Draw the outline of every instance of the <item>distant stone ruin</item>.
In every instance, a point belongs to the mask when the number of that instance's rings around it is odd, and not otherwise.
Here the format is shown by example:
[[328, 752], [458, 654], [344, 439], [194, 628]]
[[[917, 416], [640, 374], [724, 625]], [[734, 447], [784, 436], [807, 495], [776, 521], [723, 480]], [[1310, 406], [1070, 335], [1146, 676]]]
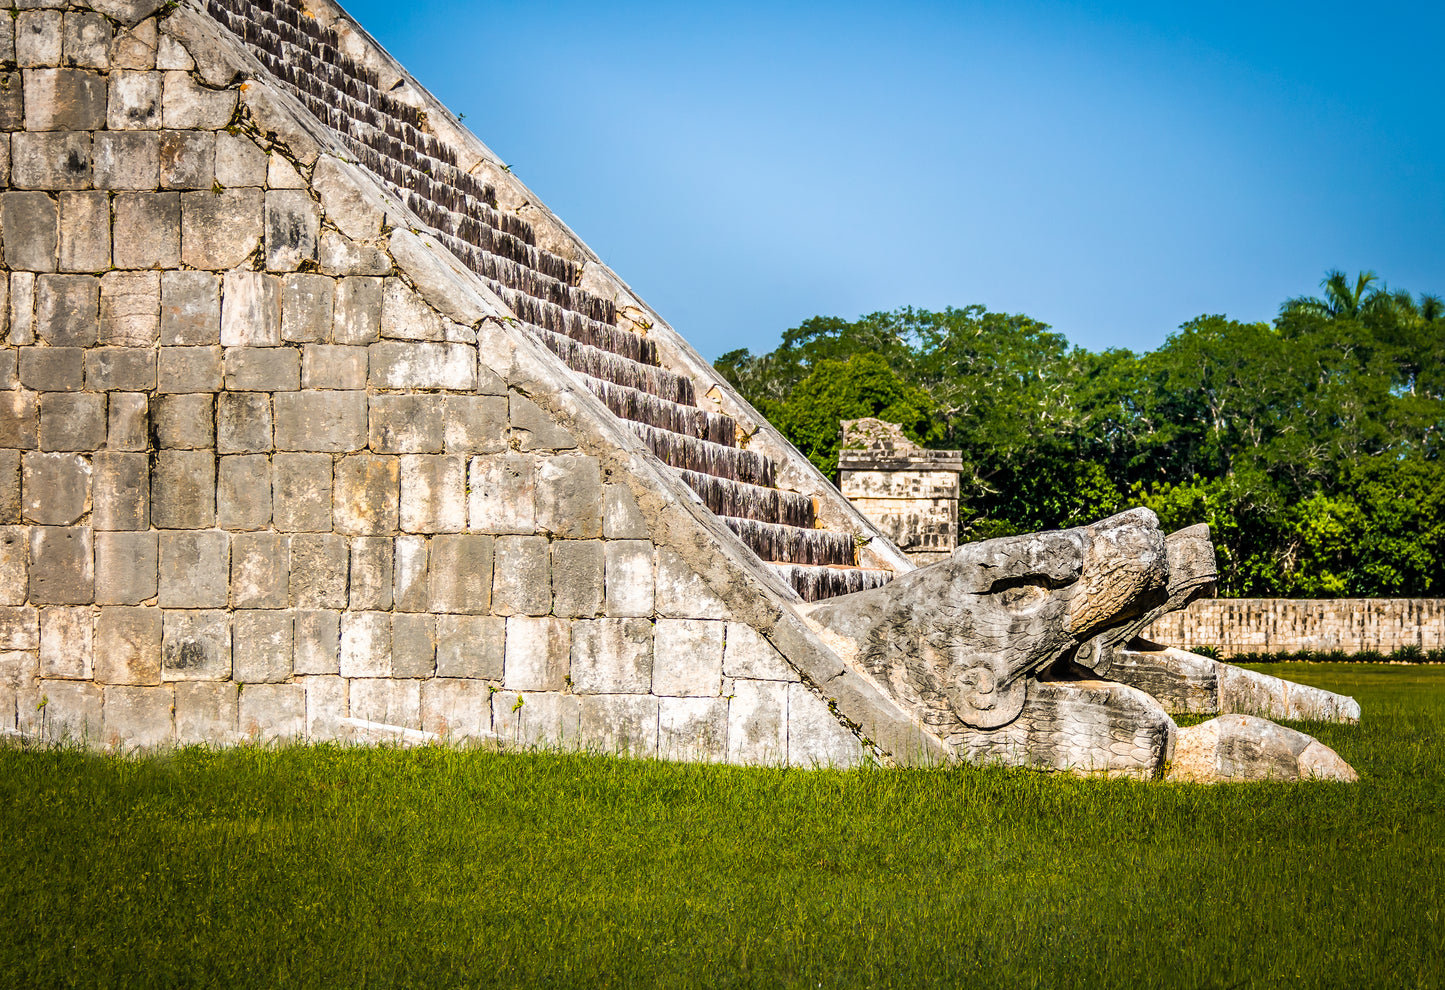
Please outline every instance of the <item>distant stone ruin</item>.
[[[1070, 678], [1138, 646], [1119, 637], [1176, 575], [1147, 512], [1065, 534], [949, 551], [956, 533], [929, 503], [930, 542], [909, 549], [945, 559], [923, 570], [755, 412], [470, 132], [330, 0], [30, 0], [0, 25], [0, 620], [0, 735], [116, 748], [290, 740], [556, 746], [671, 759], [795, 765], [918, 764], [984, 759], [1063, 769], [1162, 775], [1179, 734], [1161, 707], [1125, 684]], [[1225, 708], [1239, 695], [1166, 657], [1147, 673]], [[879, 616], [878, 635], [845, 643], [853, 614]], [[1111, 598], [1101, 575], [1136, 574]], [[1130, 735], [1126, 754], [1096, 727]]]

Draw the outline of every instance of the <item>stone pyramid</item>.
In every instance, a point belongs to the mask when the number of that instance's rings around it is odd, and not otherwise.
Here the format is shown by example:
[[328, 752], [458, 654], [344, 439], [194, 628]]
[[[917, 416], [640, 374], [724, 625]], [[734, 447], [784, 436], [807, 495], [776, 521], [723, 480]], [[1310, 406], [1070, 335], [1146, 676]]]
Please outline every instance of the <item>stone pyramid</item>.
[[941, 761], [974, 751], [931, 726], [909, 696], [838, 645], [810, 609], [881, 589], [915, 567], [479, 141], [340, 8], [327, 0], [26, 0], [0, 26], [0, 217], [6, 294], [0, 368], [0, 730], [120, 748], [278, 739], [544, 744], [668, 758], [807, 765]]

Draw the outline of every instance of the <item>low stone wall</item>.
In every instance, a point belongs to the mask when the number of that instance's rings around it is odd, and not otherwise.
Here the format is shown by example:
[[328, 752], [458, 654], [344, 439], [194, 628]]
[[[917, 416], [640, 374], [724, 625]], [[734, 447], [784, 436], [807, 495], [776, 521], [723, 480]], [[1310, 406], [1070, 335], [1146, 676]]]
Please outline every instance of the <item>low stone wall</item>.
[[1386, 653], [1412, 645], [1427, 650], [1445, 647], [1445, 599], [1342, 599], [1326, 600], [1250, 599], [1198, 600], [1182, 611], [1164, 616], [1143, 632], [1144, 638], [1179, 648], [1216, 647], [1224, 657], [1249, 652], [1315, 650], [1342, 650], [1350, 654], [1371, 649]]

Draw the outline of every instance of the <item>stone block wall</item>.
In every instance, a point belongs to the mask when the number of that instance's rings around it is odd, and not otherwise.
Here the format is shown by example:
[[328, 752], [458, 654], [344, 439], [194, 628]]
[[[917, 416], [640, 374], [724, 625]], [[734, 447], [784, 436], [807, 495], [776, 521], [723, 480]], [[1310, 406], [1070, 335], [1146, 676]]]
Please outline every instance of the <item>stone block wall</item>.
[[1195, 601], [1185, 609], [1162, 617], [1142, 633], [1149, 640], [1183, 648], [1216, 647], [1225, 657], [1243, 653], [1311, 650], [1356, 652], [1371, 650], [1387, 653], [1410, 646], [1429, 650], [1445, 648], [1445, 599], [1345, 599], [1323, 600], [1252, 599], [1213, 599]]
[[576, 435], [490, 366], [480, 337], [507, 315], [459, 312], [397, 255], [405, 215], [318, 144], [261, 83], [243, 78], [215, 38], [176, 28], [156, 4], [119, 4], [109, 13], [34, 1], [1, 23], [0, 116], [0, 730], [120, 747], [283, 739], [450, 739], [552, 744], [682, 759], [851, 764], [863, 746], [779, 652], [708, 590], [685, 558], [651, 530], [624, 462]]
[[946, 559], [957, 546], [960, 458], [960, 451], [926, 450], [908, 440], [899, 425], [873, 419], [843, 421], [843, 445], [839, 455], [839, 487], [844, 496], [919, 567]]

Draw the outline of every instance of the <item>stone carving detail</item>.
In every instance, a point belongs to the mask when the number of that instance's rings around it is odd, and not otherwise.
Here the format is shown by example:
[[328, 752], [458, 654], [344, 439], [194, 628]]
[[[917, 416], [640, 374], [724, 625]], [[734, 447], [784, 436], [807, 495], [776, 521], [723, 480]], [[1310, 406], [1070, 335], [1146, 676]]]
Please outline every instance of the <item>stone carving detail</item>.
[[[808, 609], [819, 634], [844, 660], [862, 669], [964, 760], [1157, 776], [1169, 765], [1179, 731], [1163, 705], [1146, 689], [1178, 684], [1162, 699], [1179, 711], [1218, 712], [1234, 698], [1271, 696], [1269, 687], [1256, 687], [1252, 694], [1218, 689], [1239, 679], [1228, 667], [1142, 641], [1136, 634], [1161, 616], [1213, 591], [1218, 572], [1207, 526], [1195, 526], [1165, 537], [1153, 513], [1141, 507], [1079, 528], [992, 540], [958, 548], [947, 561], [913, 571], [882, 588], [833, 599]], [[1352, 700], [1292, 687], [1303, 703], [1278, 712], [1296, 717], [1324, 714], [1345, 721], [1359, 718]], [[1237, 759], [1213, 777], [1196, 768], [1188, 779], [1245, 779], [1253, 773]], [[1267, 774], [1300, 777], [1313, 773], [1302, 762], [1288, 775], [1276, 759]], [[1317, 768], [1343, 761], [1312, 739], [1307, 742], [1330, 755], [1309, 765]], [[1250, 674], [1253, 681], [1285, 682]]]

